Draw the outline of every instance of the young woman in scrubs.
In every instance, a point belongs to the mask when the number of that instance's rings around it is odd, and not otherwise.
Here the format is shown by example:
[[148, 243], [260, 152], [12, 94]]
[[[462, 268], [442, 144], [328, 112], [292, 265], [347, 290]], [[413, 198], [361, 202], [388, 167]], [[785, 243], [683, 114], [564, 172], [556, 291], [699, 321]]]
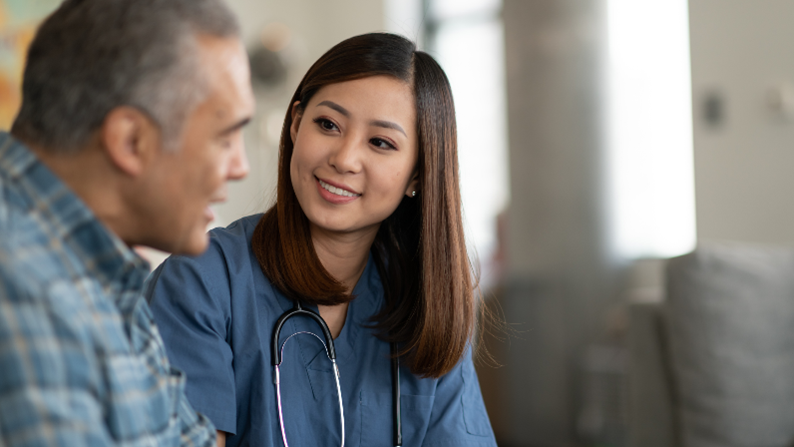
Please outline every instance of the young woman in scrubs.
[[[283, 446], [272, 363], [271, 340], [276, 320], [299, 300], [303, 306], [318, 311], [328, 325], [335, 342], [345, 420], [345, 446], [393, 446], [390, 342], [397, 342], [400, 365], [402, 433], [404, 446], [496, 446], [472, 361], [471, 347], [477, 308], [472, 288], [472, 275], [462, 228], [454, 106], [448, 79], [435, 61], [403, 37], [381, 33], [356, 36], [333, 47], [309, 69], [291, 100], [281, 136], [276, 203], [265, 214], [249, 216], [210, 232], [210, 249], [199, 258], [171, 257], [153, 275], [147, 294], [172, 363], [187, 374], [187, 394], [193, 406], [216, 424], [221, 445]], [[284, 431], [291, 446], [337, 446], [342, 443], [339, 404], [332, 365], [319, 339], [302, 333], [285, 346], [280, 376]], [[323, 335], [316, 322], [303, 316], [286, 321], [280, 339], [305, 331]]]

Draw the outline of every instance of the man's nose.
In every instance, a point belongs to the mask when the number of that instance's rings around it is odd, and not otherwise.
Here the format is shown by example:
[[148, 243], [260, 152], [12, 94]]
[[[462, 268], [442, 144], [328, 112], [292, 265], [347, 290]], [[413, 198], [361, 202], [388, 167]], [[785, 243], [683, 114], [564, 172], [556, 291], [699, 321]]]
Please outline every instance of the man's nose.
[[239, 180], [245, 178], [248, 174], [250, 170], [250, 165], [247, 156], [244, 143], [241, 142], [236, 149], [230, 164], [228, 178], [231, 180]]

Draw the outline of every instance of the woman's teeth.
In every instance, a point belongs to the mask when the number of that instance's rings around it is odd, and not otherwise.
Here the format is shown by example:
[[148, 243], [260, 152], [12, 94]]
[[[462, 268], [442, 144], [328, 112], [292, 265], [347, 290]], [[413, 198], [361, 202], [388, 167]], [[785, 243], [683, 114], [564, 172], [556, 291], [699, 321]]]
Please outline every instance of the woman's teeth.
[[321, 186], [326, 190], [334, 194], [347, 197], [356, 197], [360, 194], [355, 194], [340, 188], [333, 186], [318, 179]]

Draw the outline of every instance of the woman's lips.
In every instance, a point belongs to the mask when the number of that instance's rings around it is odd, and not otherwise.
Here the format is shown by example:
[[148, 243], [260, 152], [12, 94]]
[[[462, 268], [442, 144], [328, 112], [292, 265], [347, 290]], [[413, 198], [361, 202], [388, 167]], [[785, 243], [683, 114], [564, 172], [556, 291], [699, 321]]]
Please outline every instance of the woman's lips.
[[352, 202], [362, 195], [358, 194], [331, 184], [323, 180], [321, 180], [315, 177], [315, 182], [317, 186], [319, 194], [327, 201], [334, 204], [344, 204]]

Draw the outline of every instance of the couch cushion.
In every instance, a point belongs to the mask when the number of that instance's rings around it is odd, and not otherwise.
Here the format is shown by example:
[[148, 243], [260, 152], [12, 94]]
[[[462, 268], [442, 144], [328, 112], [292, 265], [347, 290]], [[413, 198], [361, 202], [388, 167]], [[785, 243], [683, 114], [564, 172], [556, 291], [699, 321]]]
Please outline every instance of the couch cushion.
[[668, 265], [668, 310], [670, 347], [682, 440], [685, 447], [777, 446], [789, 447], [794, 439], [794, 250], [751, 245], [726, 243], [701, 245], [694, 253], [673, 259]]

